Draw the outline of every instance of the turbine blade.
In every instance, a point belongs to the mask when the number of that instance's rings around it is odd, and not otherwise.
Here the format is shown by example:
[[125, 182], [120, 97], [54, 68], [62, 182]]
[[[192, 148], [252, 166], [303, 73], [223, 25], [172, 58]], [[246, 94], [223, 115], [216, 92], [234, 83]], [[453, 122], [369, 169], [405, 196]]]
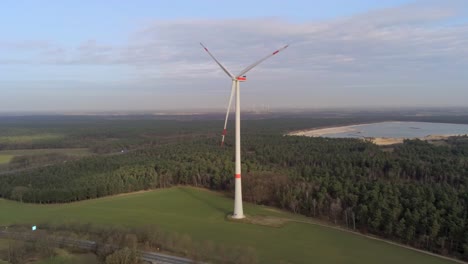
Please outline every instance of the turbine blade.
[[290, 45], [285, 45], [285, 46], [277, 50], [265, 57], [252, 64], [240, 72], [236, 77], [237, 78], [241, 76], [242, 76], [255, 67], [264, 61], [280, 52], [281, 51], [287, 48]]
[[235, 88], [235, 83], [233, 80], [232, 85], [231, 92], [228, 104], [225, 120], [224, 127], [222, 135], [221, 147], [224, 146], [224, 140], [227, 133], [227, 129], [226, 131], [227, 125], [229, 114], [231, 107], [233, 97]]
[[234, 75], [229, 72], [212, 54], [201, 42], [200, 44], [210, 56], [221, 68], [227, 75], [233, 79], [234, 79]]

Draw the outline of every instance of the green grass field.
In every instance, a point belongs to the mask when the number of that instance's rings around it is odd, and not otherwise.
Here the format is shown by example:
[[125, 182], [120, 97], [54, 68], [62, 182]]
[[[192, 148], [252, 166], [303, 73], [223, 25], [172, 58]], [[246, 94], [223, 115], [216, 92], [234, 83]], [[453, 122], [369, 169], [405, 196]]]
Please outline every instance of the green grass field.
[[[450, 261], [435, 257], [339, 230], [307, 223], [290, 222], [279, 228], [227, 221], [225, 217], [232, 209], [233, 201], [217, 193], [186, 187], [173, 188], [104, 198], [60, 205], [40, 205], [24, 204], [0, 199], [0, 225], [19, 223], [35, 224], [42, 221], [71, 222], [77, 221], [111, 225], [119, 224], [130, 225], [155, 224], [166, 230], [189, 234], [193, 239], [201, 241], [209, 240], [229, 246], [241, 245], [255, 247], [261, 263], [396, 263], [400, 264], [411, 263], [423, 263], [427, 264], [450, 263]], [[249, 215], [266, 215], [301, 220], [306, 218], [265, 207], [245, 204], [245, 213]]]
[[10, 150], [6, 150], [0, 151], [0, 156], [3, 155], [19, 156], [28, 155], [39, 155], [55, 153], [59, 154], [63, 154], [73, 156], [85, 156], [90, 154], [89, 150], [86, 148], [58, 148], [54, 149], [28, 149]]
[[15, 155], [3, 154], [2, 154], [0, 150], [0, 164], [5, 164], [9, 163], [14, 156]]
[[41, 134], [25, 135], [5, 136], [0, 136], [0, 143], [4, 144], [7, 143], [31, 143], [39, 141], [46, 141], [60, 139], [64, 137], [64, 135], [58, 134], [45, 133]]
[[51, 258], [39, 261], [35, 264], [96, 264], [100, 263], [97, 259], [97, 257], [91, 254], [86, 255], [82, 254], [83, 255], [77, 255], [59, 256], [51, 257]]
[[[9, 245], [9, 241], [6, 239], [0, 239], [0, 251], [7, 250], [8, 250]], [[5, 260], [1, 260], [2, 256], [0, 256], [0, 264], [7, 264], [9, 263]], [[3, 228], [1, 227], [0, 227], [1, 230]]]
[[[95, 254], [90, 253], [78, 254], [74, 254], [69, 252], [64, 249], [57, 248], [55, 249], [56, 255], [52, 257], [45, 259], [40, 260], [33, 263], [40, 264], [95, 264], [99, 263]], [[0, 239], [0, 250], [7, 250], [9, 242], [5, 239]], [[9, 263], [5, 261], [0, 259], [0, 264]]]
[[7, 249], [8, 247], [9, 241], [6, 239], [0, 239], [0, 250]]
[[0, 164], [8, 164], [16, 156], [34, 155], [57, 154], [61, 154], [70, 156], [83, 157], [92, 154], [87, 148], [76, 148], [60, 149], [30, 149], [8, 150], [4, 150], [0, 151]]
[[55, 250], [57, 255], [49, 258], [38, 261], [36, 264], [95, 264], [99, 263], [97, 259], [96, 255], [90, 253], [84, 254], [72, 254], [67, 251], [63, 249], [57, 249]]

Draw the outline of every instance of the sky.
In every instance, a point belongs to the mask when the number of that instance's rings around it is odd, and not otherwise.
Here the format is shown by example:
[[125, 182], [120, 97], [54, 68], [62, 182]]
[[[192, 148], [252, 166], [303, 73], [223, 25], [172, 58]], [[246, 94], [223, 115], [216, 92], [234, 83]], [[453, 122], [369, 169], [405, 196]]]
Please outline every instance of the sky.
[[211, 0], [183, 1], [136, 0], [132, 1], [100, 1], [84, 0], [42, 1], [2, 0], [0, 11], [0, 112], [33, 111], [130, 111], [204, 109], [224, 109], [229, 97], [231, 81], [201, 48], [198, 42], [203, 42], [218, 59], [235, 75], [250, 64], [286, 44], [291, 44], [288, 48], [260, 65], [247, 74], [248, 81], [241, 84], [241, 103], [244, 109], [253, 109], [267, 106], [271, 109], [281, 108], [459, 106], [467, 106], [468, 93], [468, 2], [463, 0], [425, 1], [386, 0], [270, 1], [262, 0], [254, 1], [240, 0], [232, 2]]

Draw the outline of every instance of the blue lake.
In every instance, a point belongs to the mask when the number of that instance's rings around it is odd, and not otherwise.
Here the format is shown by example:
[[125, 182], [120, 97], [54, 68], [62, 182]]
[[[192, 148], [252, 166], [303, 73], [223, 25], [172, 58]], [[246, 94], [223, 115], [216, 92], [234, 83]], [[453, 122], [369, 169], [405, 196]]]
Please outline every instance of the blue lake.
[[384, 122], [378, 123], [355, 125], [346, 127], [345, 132], [323, 134], [322, 137], [339, 138], [351, 138], [374, 137], [403, 138], [420, 138], [431, 135], [464, 135], [468, 134], [468, 125], [462, 124], [436, 123], [418, 122]]

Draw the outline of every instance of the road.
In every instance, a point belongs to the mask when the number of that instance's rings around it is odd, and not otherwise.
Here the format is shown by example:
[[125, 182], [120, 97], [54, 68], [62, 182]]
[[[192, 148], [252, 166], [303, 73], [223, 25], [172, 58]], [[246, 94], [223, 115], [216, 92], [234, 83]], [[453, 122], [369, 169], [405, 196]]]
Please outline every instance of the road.
[[[163, 254], [154, 252], [144, 251], [139, 251], [140, 255], [140, 259], [149, 262], [157, 264], [193, 264], [196, 262], [190, 259]], [[97, 249], [97, 243], [94, 241], [73, 239], [64, 237], [53, 237], [52, 242], [58, 245], [62, 245], [76, 247], [92, 251]], [[6, 238], [18, 240], [31, 241], [37, 240], [37, 235], [29, 232], [27, 233], [4, 231], [0, 231], [0, 238]], [[110, 245], [104, 245], [107, 246], [118, 250], [118, 247]], [[195, 263], [201, 263], [200, 261]]]

